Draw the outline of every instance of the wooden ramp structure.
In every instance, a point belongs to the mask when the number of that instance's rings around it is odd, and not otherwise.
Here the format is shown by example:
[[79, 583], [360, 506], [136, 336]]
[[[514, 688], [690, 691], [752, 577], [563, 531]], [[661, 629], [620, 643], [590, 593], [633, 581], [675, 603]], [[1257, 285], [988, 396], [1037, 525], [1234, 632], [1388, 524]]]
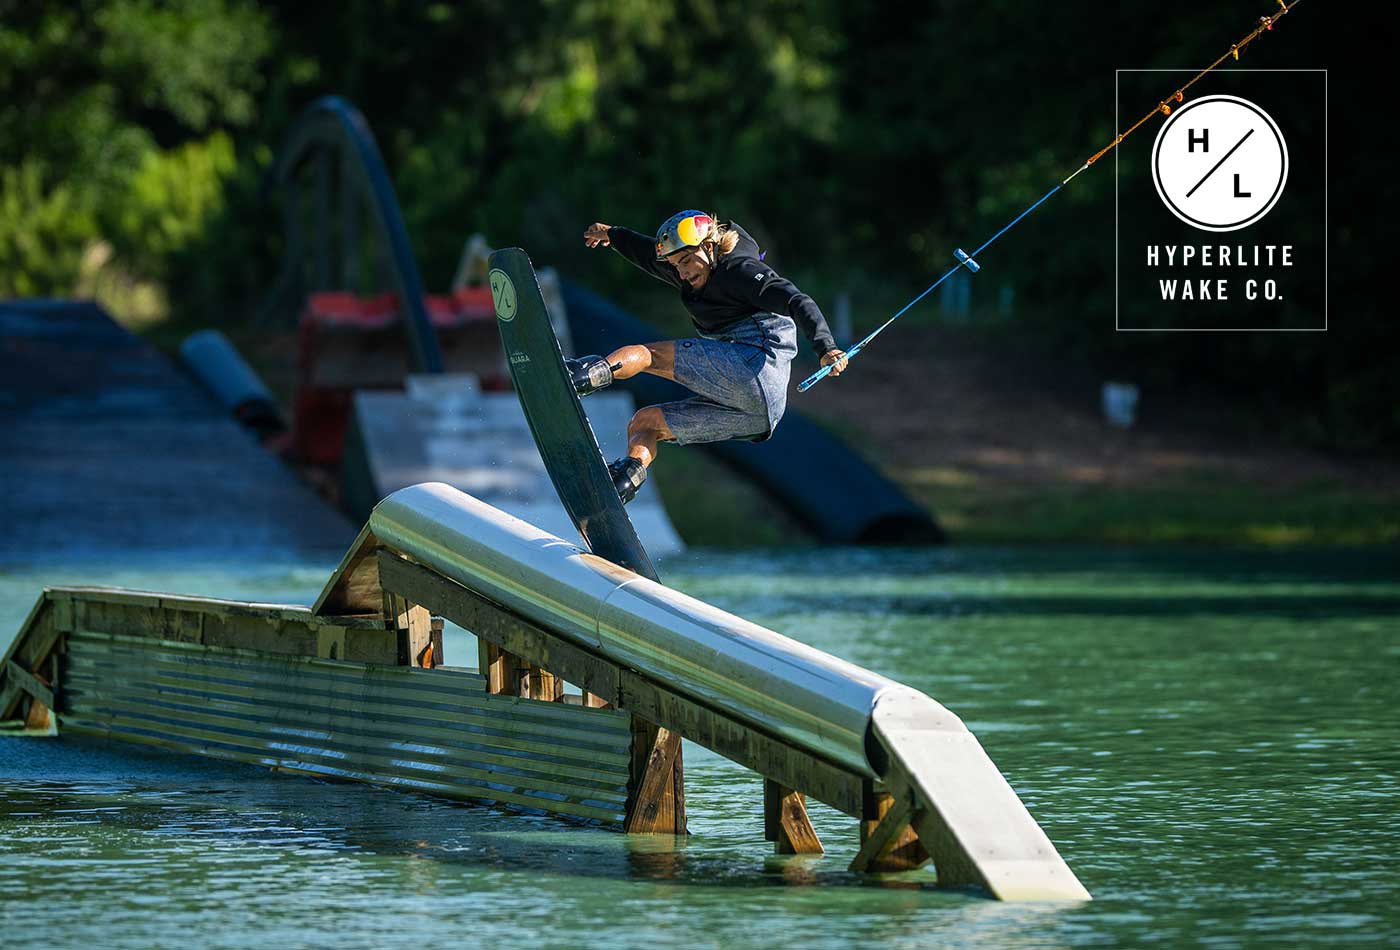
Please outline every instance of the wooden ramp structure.
[[[860, 821], [862, 844], [851, 865], [857, 871], [905, 870], [932, 861], [940, 886], [977, 888], [1007, 900], [1088, 900], [1088, 894], [966, 726], [931, 697], [648, 580], [441, 483], [405, 487], [381, 501], [313, 606], [290, 607], [95, 588], [48, 588], [42, 594], [0, 666], [0, 721], [31, 733], [71, 730], [324, 776], [372, 782], [594, 821], [634, 833], [685, 833], [679, 749], [684, 736], [763, 775], [765, 832], [780, 853], [821, 852], [822, 846], [806, 814], [808, 796]], [[442, 665], [439, 617], [452, 620], [479, 638], [479, 672]], [[584, 690], [575, 702], [564, 702], [564, 680]]]

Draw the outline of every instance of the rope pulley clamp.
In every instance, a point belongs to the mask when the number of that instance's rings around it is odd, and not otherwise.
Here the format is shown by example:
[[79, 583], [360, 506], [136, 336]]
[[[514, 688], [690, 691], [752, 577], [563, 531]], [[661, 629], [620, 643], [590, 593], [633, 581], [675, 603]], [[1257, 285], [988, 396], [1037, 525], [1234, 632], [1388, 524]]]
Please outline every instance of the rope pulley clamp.
[[980, 269], [980, 265], [964, 251], [960, 248], [956, 248], [954, 252], [955, 258], [970, 271], [976, 274]]

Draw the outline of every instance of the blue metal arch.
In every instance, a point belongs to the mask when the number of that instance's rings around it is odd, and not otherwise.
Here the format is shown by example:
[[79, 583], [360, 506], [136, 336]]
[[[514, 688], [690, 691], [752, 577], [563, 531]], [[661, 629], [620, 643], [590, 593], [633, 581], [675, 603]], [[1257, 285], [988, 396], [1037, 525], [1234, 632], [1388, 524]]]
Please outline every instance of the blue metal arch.
[[[297, 286], [303, 245], [296, 196], [300, 174], [315, 162], [319, 239], [314, 249], [317, 256], [319, 282], [329, 284], [332, 270], [328, 229], [331, 162], [339, 160], [343, 192], [353, 182], [364, 196], [387, 252], [388, 269], [400, 299], [415, 368], [417, 372], [440, 373], [443, 369], [440, 347], [426, 307], [422, 281], [396, 194], [369, 124], [357, 108], [338, 96], [326, 96], [312, 103], [298, 118], [287, 134], [264, 183], [264, 195], [276, 189], [289, 193], [285, 209], [287, 243], [278, 291], [284, 292]], [[353, 206], [346, 204], [341, 213], [353, 221]], [[342, 242], [349, 242], [345, 236], [353, 227], [344, 224]]]

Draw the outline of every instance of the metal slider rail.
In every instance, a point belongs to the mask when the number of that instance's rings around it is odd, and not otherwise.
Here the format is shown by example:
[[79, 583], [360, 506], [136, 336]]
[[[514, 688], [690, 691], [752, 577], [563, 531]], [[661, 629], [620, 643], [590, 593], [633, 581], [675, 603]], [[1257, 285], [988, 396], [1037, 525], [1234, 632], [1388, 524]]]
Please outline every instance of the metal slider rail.
[[[656, 683], [716, 719], [740, 722], [822, 762], [881, 781], [895, 799], [883, 822], [913, 826], [932, 858], [942, 884], [982, 886], [1000, 899], [1089, 899], [1089, 895], [960, 718], [923, 693], [625, 570], [444, 484], [426, 483], [399, 490], [379, 503], [366, 526], [379, 546], [496, 604], [587, 652]], [[666, 722], [664, 709], [658, 723], [704, 745], [712, 730], [696, 727], [697, 718]], [[339, 579], [334, 577], [317, 606], [332, 597]]]

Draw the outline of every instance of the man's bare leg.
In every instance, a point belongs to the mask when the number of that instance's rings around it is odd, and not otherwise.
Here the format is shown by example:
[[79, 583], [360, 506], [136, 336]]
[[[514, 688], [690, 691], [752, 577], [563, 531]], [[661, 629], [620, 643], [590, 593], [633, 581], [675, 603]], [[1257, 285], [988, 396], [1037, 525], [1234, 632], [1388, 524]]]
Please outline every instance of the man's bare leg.
[[672, 340], [653, 343], [623, 346], [608, 355], [607, 362], [613, 369], [614, 379], [627, 379], [642, 372], [647, 372], [673, 381], [674, 357], [675, 344]]
[[618, 379], [627, 379], [644, 371], [673, 381], [674, 354], [675, 344], [669, 340], [655, 343], [624, 346], [614, 351], [605, 359], [599, 356], [588, 356], [565, 360], [565, 364], [576, 391], [581, 397], [605, 388]]
[[646, 407], [636, 412], [629, 423], [628, 430], [628, 456], [641, 462], [644, 467], [649, 467], [657, 453], [657, 442], [662, 441], [672, 441], [674, 437], [666, 422], [662, 410], [656, 407]]
[[[645, 372], [673, 381], [675, 343], [669, 340], [655, 343], [624, 346], [610, 353], [605, 360], [593, 357], [573, 362], [569, 369], [580, 394], [586, 394], [620, 379], [624, 380]], [[656, 455], [658, 442], [674, 439], [661, 410], [654, 407], [646, 407], [635, 413], [628, 426], [628, 454], [609, 465], [609, 472], [624, 504], [632, 500], [646, 479], [646, 472]]]
[[658, 407], [646, 407], [636, 412], [628, 424], [628, 454], [609, 465], [609, 472], [624, 504], [632, 500], [646, 479], [648, 466], [655, 460], [658, 441], [672, 440], [674, 436], [666, 422], [663, 412]]

